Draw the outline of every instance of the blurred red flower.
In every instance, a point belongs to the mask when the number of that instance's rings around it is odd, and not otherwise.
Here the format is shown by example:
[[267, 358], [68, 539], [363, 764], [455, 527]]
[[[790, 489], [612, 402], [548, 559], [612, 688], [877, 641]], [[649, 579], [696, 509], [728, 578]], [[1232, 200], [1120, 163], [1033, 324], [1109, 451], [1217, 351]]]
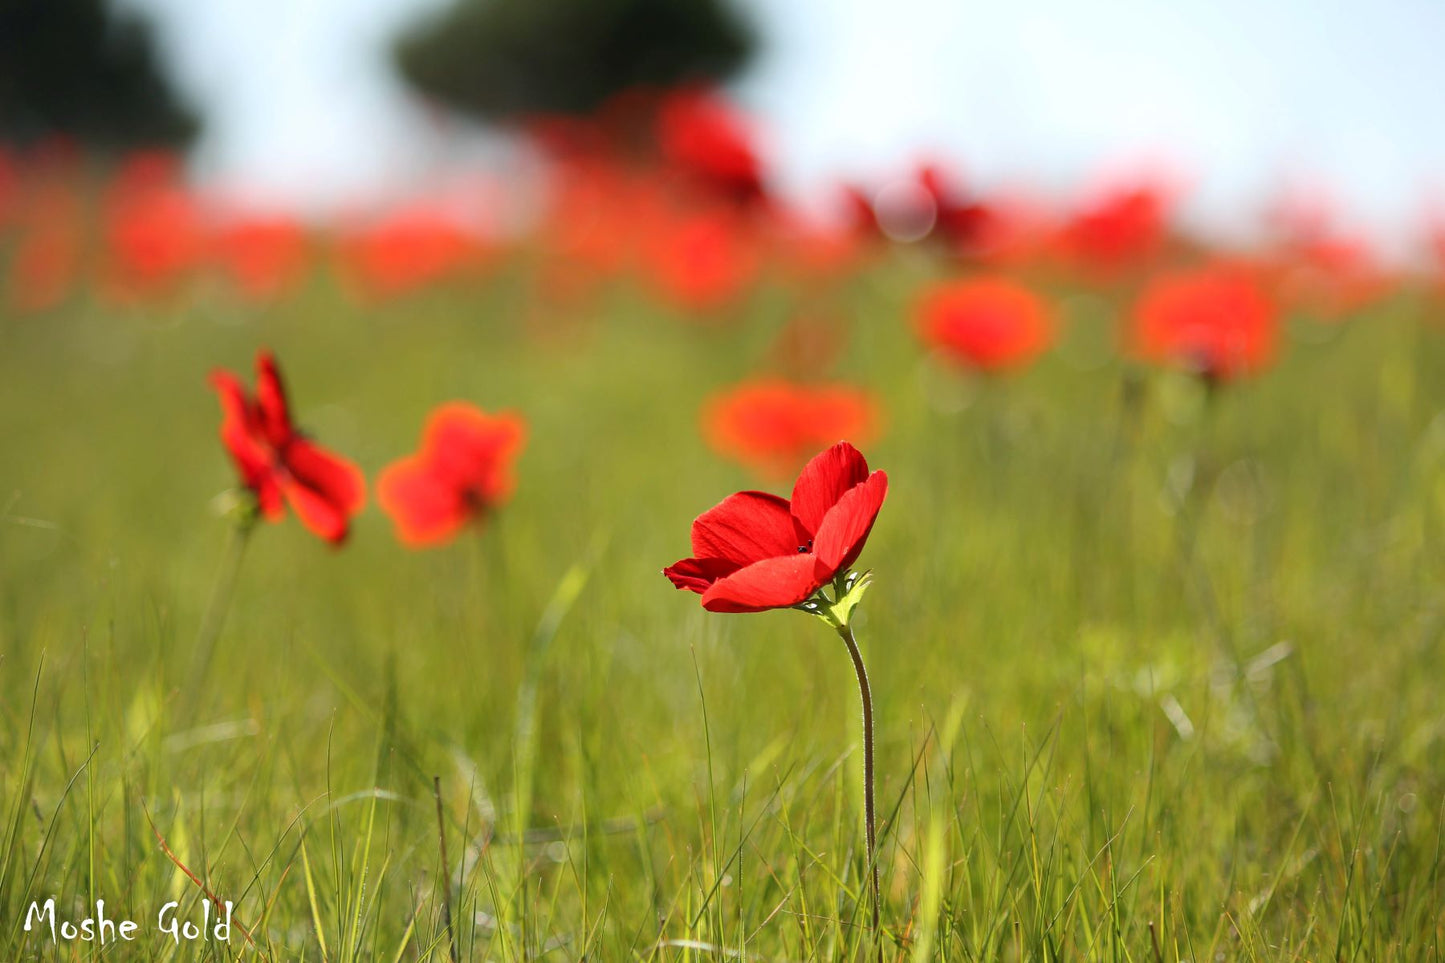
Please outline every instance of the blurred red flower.
[[937, 283], [924, 291], [914, 305], [915, 323], [924, 342], [957, 361], [985, 372], [999, 372], [1024, 366], [1045, 350], [1053, 340], [1053, 324], [1049, 309], [1042, 298], [1017, 282], [1000, 277], [983, 277]]
[[42, 180], [31, 188], [30, 195], [18, 218], [19, 232], [14, 242], [8, 272], [8, 302], [18, 312], [35, 312], [53, 308], [66, 298], [80, 276], [84, 258], [84, 206], [81, 198], [68, 182], [53, 177]]
[[781, 380], [760, 380], [740, 385], [712, 398], [703, 409], [703, 432], [710, 445], [719, 452], [769, 476], [785, 477], [795, 471], [808, 455], [832, 439], [849, 436], [867, 444], [876, 434], [879, 419], [877, 405], [865, 391], [846, 385], [800, 385]]
[[1145, 359], [1186, 365], [1212, 381], [1226, 380], [1264, 368], [1274, 358], [1279, 320], [1277, 309], [1246, 267], [1224, 263], [1159, 275], [1145, 287], [1132, 311], [1132, 339], [1134, 350]]
[[978, 256], [986, 250], [996, 230], [997, 213], [992, 205], [964, 191], [955, 185], [940, 166], [926, 163], [917, 170], [916, 177], [918, 184], [933, 200], [935, 219], [932, 233], [939, 236], [953, 253], [966, 257]]
[[710, 311], [720, 309], [741, 295], [759, 273], [760, 261], [755, 241], [738, 215], [722, 210], [695, 212], [658, 227], [646, 243], [646, 268], [656, 291], [679, 307], [689, 311]]
[[887, 492], [887, 475], [881, 471], [869, 472], [865, 457], [848, 442], [840, 442], [811, 459], [796, 480], [791, 499], [749, 490], [732, 495], [693, 521], [691, 536], [693, 557], [680, 560], [663, 571], [676, 587], [701, 594], [703, 608], [716, 612], [753, 612], [798, 605], [852, 566], [863, 549]]
[[253, 300], [273, 299], [299, 283], [306, 266], [307, 242], [303, 229], [294, 221], [281, 217], [266, 218], [253, 216], [230, 221], [215, 231], [211, 239], [212, 256], [244, 296]]
[[331, 544], [341, 544], [347, 537], [350, 519], [360, 511], [365, 499], [365, 480], [355, 464], [315, 444], [293, 425], [284, 389], [274, 356], [264, 349], [257, 356], [257, 387], [255, 397], [250, 397], [237, 377], [224, 369], [213, 372], [210, 380], [219, 397], [223, 412], [220, 437], [240, 476], [242, 485], [254, 494], [260, 515], [268, 521], [280, 521], [288, 502], [306, 527]]
[[446, 216], [426, 208], [417, 207], [394, 210], [373, 223], [342, 238], [340, 252], [343, 267], [363, 295], [385, 298], [407, 294], [457, 274], [482, 256], [482, 247], [479, 241]]
[[1065, 226], [1060, 241], [1065, 254], [1085, 269], [1107, 274], [1139, 266], [1155, 257], [1163, 247], [1168, 235], [1171, 197], [1165, 189], [1155, 183], [1142, 183], [1122, 187], [1086, 203]]
[[715, 92], [699, 88], [685, 88], [668, 93], [657, 107], [656, 134], [663, 161], [681, 176], [689, 186], [716, 199], [744, 203], [761, 202], [765, 197], [761, 166], [754, 151], [745, 118]]
[[126, 159], [107, 188], [104, 209], [104, 234], [108, 256], [107, 271], [108, 292], [125, 299], [148, 297], [170, 293], [186, 273], [197, 266], [204, 252], [204, 237], [198, 204], [180, 181], [178, 158], [164, 152], [141, 151]]
[[468, 403], [455, 400], [437, 407], [427, 419], [419, 452], [390, 464], [378, 478], [378, 502], [395, 523], [397, 536], [404, 544], [416, 548], [438, 545], [452, 539], [468, 522], [484, 520], [485, 514], [506, 501], [514, 487], [513, 464], [526, 442], [526, 425], [519, 416], [509, 413], [490, 415]]
[[1286, 303], [1296, 305], [1323, 321], [1339, 321], [1363, 310], [1389, 292], [1392, 282], [1388, 274], [1381, 266], [1370, 245], [1364, 238], [1341, 235], [1331, 235], [1303, 240], [1289, 246], [1281, 253], [1278, 271], [1278, 292]]

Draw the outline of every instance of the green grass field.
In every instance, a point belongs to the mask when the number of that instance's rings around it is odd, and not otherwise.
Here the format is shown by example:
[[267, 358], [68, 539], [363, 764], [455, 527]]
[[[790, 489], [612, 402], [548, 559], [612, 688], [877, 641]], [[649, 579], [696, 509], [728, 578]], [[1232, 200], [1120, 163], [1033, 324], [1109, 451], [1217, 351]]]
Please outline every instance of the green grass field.
[[[521, 271], [501, 271], [488, 285], [363, 307], [322, 279], [276, 307], [244, 310], [211, 292], [183, 305], [117, 310], [88, 302], [0, 326], [0, 959], [446, 960], [445, 878], [461, 960], [837, 960], [870, 958], [857, 688], [839, 639], [801, 612], [712, 616], [659, 574], [687, 552], [690, 520], [735, 489], [771, 486], [707, 450], [697, 412], [709, 394], [759, 370], [795, 303], [780, 287], [763, 287], [725, 324], [689, 324], [624, 286], [572, 309], [539, 309]], [[853, 280], [829, 305], [847, 345], [830, 376], [871, 388], [884, 404], [886, 432], [864, 450], [892, 484], [862, 561], [876, 577], [857, 624], [876, 697], [886, 960], [1434, 960], [1442, 957], [1445, 674], [1445, 335], [1408, 291], [1343, 328], [1301, 320], [1278, 367], [1209, 396], [1185, 376], [1133, 367], [1113, 357], [1110, 303], [1064, 291], [1065, 343], [1022, 376], [979, 384], [926, 358], [907, 324], [907, 302], [926, 265], [895, 260]], [[373, 499], [344, 549], [332, 552], [291, 518], [252, 537], [210, 674], [194, 688], [187, 674], [229, 529], [212, 504], [235, 480], [216, 435], [220, 412], [205, 377], [217, 365], [246, 374], [259, 345], [278, 351], [299, 423], [374, 473], [413, 447], [427, 411], [452, 397], [522, 412], [531, 424], [515, 497], [481, 534], [423, 554], [401, 549]], [[50, 897], [64, 919], [106, 910], [141, 923], [136, 942], [102, 947], [22, 930], [29, 904]], [[155, 927], [163, 903], [199, 920], [204, 896], [157, 839], [236, 913], [231, 943], [174, 941]], [[432, 777], [439, 777], [449, 860], [442, 865]]]

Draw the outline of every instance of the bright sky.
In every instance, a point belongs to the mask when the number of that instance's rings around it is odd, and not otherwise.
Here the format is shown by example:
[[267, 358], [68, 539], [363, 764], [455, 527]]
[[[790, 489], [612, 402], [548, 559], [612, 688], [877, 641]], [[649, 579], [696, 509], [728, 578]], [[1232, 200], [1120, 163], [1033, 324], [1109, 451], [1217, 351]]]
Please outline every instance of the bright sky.
[[[786, 189], [819, 191], [839, 174], [888, 174], [923, 156], [946, 158], [983, 184], [1027, 184], [1058, 191], [1095, 182], [1103, 175], [1149, 163], [1166, 164], [1190, 185], [1190, 213], [1197, 222], [1236, 225], [1285, 182], [1323, 184], [1362, 222], [1397, 235], [1418, 223], [1425, 199], [1445, 196], [1445, 125], [1437, 122], [1438, 93], [1445, 89], [1445, 5], [1432, 0], [1033, 0], [1011, 3], [965, 0], [743, 0], [765, 39], [765, 50], [736, 93], [765, 123], [767, 156]], [[154, 13], [185, 90], [207, 111], [211, 122], [195, 161], [198, 177], [324, 208], [347, 201], [356, 193], [406, 185], [465, 136], [418, 111], [386, 65], [386, 48], [399, 25], [446, 0], [121, 0]]]

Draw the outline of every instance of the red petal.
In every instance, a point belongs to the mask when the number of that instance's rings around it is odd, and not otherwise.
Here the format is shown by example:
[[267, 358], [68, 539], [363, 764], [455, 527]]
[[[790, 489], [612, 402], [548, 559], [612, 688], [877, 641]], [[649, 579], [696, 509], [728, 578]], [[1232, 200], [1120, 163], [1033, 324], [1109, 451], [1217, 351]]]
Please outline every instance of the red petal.
[[505, 499], [515, 485], [510, 466], [525, 443], [526, 433], [525, 423], [513, 414], [489, 415], [466, 402], [452, 402], [439, 406], [429, 417], [423, 436], [422, 456], [440, 479], [451, 481], [485, 503], [492, 504]]
[[742, 566], [771, 557], [798, 554], [798, 538], [787, 501], [778, 496], [754, 491], [744, 491], [730, 496], [694, 520], [691, 536], [694, 555], [700, 558], [720, 558], [732, 561]]
[[793, 606], [809, 598], [823, 583], [814, 576], [818, 560], [811, 554], [795, 554], [766, 559], [747, 566], [716, 582], [702, 595], [702, 604], [708, 611], [741, 613]]
[[365, 482], [360, 470], [352, 463], [305, 440], [297, 439], [287, 446], [283, 461], [290, 477], [282, 482], [283, 491], [303, 523], [319, 536], [334, 544], [345, 540], [350, 516], [358, 512], [364, 502]]
[[273, 445], [280, 447], [286, 444], [294, 434], [284, 388], [274, 356], [270, 351], [261, 351], [257, 357], [257, 390], [256, 407], [260, 428]]
[[814, 544], [814, 553], [818, 556], [820, 580], [826, 581], [840, 571], [850, 567], [861, 552], [886, 495], [888, 478], [883, 471], [877, 471], [860, 484], [846, 492], [826, 515], [818, 529]]
[[382, 508], [393, 519], [398, 539], [404, 544], [416, 548], [438, 545], [451, 539], [471, 518], [471, 510], [456, 487], [440, 481], [421, 459], [414, 456], [394, 462], [383, 471], [378, 480], [378, 500]]
[[256, 494], [262, 514], [269, 520], [279, 520], [284, 510], [272, 463], [273, 452], [259, 432], [254, 410], [240, 382], [229, 371], [212, 372], [210, 380], [219, 397], [223, 412], [220, 437], [244, 485]]
[[807, 532], [816, 536], [826, 514], [846, 492], [863, 482], [868, 476], [868, 467], [864, 456], [848, 442], [842, 441], [814, 457], [802, 470], [792, 491], [791, 511]]
[[690, 558], [682, 560], [663, 570], [663, 574], [669, 578], [678, 589], [687, 589], [701, 594], [716, 581], [737, 571], [739, 567], [737, 563], [721, 558]]

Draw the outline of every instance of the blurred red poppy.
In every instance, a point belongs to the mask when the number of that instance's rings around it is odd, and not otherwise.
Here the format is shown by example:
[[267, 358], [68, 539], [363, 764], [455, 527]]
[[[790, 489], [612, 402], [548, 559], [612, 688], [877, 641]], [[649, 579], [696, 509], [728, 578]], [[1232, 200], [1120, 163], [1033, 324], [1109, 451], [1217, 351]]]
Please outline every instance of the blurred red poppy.
[[419, 452], [390, 464], [378, 478], [378, 502], [394, 522], [398, 539], [412, 548], [435, 546], [452, 539], [467, 523], [484, 519], [487, 513], [506, 501], [514, 487], [513, 464], [526, 442], [526, 425], [519, 416], [508, 413], [490, 415], [468, 403], [456, 401], [436, 407], [427, 420]]
[[18, 218], [19, 231], [14, 243], [8, 273], [8, 303], [20, 312], [35, 312], [53, 308], [68, 296], [81, 274], [84, 258], [84, 205], [81, 197], [68, 181], [50, 176], [34, 185]]
[[875, 436], [879, 419], [877, 405], [865, 391], [846, 385], [800, 385], [781, 380], [761, 380], [739, 385], [711, 399], [704, 407], [703, 422], [704, 435], [715, 450], [769, 476], [787, 477], [813, 452], [833, 438], [848, 437], [865, 444]]
[[925, 164], [918, 169], [916, 176], [918, 184], [933, 199], [935, 219], [932, 233], [938, 236], [954, 254], [966, 257], [977, 256], [985, 251], [994, 232], [997, 215], [992, 205], [956, 186], [939, 165]]
[[916, 302], [914, 312], [916, 326], [923, 341], [958, 362], [985, 372], [999, 372], [1023, 367], [1050, 346], [1054, 333], [1050, 311], [1043, 299], [1022, 285], [1006, 278], [983, 277], [938, 283], [924, 291]]
[[676, 587], [701, 594], [703, 607], [714, 612], [753, 612], [799, 605], [852, 566], [864, 547], [887, 492], [887, 475], [880, 470], [870, 473], [864, 456], [848, 442], [840, 442], [811, 459], [796, 480], [791, 499], [749, 490], [732, 495], [693, 521], [691, 536], [694, 557], [683, 559], [663, 570]]
[[1065, 226], [1060, 242], [1066, 256], [1087, 270], [1108, 274], [1145, 264], [1160, 252], [1168, 235], [1171, 198], [1165, 189], [1153, 182], [1125, 186], [1100, 196], [1084, 205]]
[[219, 397], [224, 415], [220, 435], [245, 487], [253, 493], [261, 517], [269, 521], [280, 521], [288, 502], [307, 529], [334, 545], [346, 540], [351, 518], [360, 511], [365, 499], [365, 480], [355, 464], [315, 444], [293, 425], [281, 378], [273, 354], [264, 350], [257, 355], [257, 391], [253, 399], [234, 374], [223, 370], [213, 372], [210, 380]]
[[390, 212], [377, 221], [342, 238], [340, 254], [344, 269], [363, 295], [382, 298], [408, 294], [455, 275], [481, 259], [483, 249], [479, 240], [443, 214], [423, 207], [412, 207]]
[[104, 206], [104, 233], [108, 258], [106, 279], [108, 292], [125, 300], [169, 294], [186, 274], [198, 264], [204, 251], [204, 238], [198, 204], [180, 181], [179, 162], [173, 155], [160, 152], [140, 152], [127, 159], [108, 186]]
[[751, 144], [751, 136], [744, 118], [715, 92], [698, 88], [687, 88], [668, 93], [657, 108], [656, 134], [663, 161], [683, 178], [686, 186], [717, 199], [743, 203], [759, 202], [765, 198], [761, 166]]
[[739, 216], [726, 210], [711, 210], [694, 213], [659, 227], [646, 243], [646, 269], [655, 289], [683, 310], [704, 312], [720, 309], [741, 295], [756, 277], [760, 266], [755, 240]]
[[250, 216], [230, 221], [214, 232], [211, 241], [212, 256], [244, 296], [253, 300], [265, 300], [274, 298], [295, 286], [306, 268], [307, 244], [305, 233], [297, 223], [286, 218]]
[[1280, 253], [1277, 290], [1286, 303], [1296, 305], [1319, 320], [1340, 321], [1363, 310], [1389, 292], [1392, 282], [1387, 272], [1383, 269], [1369, 244], [1364, 238], [1336, 234], [1303, 240], [1289, 246]]
[[1276, 308], [1247, 268], [1233, 264], [1218, 264], [1160, 275], [1148, 284], [1133, 308], [1131, 334], [1134, 351], [1148, 360], [1185, 365], [1212, 381], [1221, 381], [1257, 371], [1270, 363], [1275, 353], [1279, 320]]

